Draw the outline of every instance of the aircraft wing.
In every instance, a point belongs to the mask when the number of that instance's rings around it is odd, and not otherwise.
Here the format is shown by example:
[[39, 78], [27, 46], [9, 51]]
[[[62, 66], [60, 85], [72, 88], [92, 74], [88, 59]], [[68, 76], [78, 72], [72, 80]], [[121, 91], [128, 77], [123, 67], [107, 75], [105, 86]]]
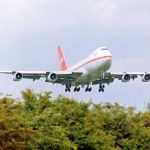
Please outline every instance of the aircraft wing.
[[150, 81], [150, 72], [104, 72], [106, 73], [102, 73], [104, 74], [99, 77], [101, 78], [97, 80], [92, 83], [93, 84], [103, 84], [107, 83], [108, 84], [115, 81], [113, 80], [116, 79], [123, 81], [121, 82], [127, 82], [131, 79], [133, 79], [133, 80], [139, 77], [143, 78], [142, 79], [142, 82], [146, 82]]
[[[79, 72], [65, 71], [50, 71], [52, 72], [44, 71], [0, 71], [0, 73], [8, 74], [12, 74], [13, 76], [13, 80], [15, 81], [19, 81], [22, 79], [32, 79], [33, 81], [38, 80], [41, 78], [45, 78], [45, 81], [48, 82], [61, 84], [63, 85], [69, 83], [71, 84], [72, 83], [79, 77], [83, 75], [83, 72]], [[142, 82], [146, 82], [150, 81], [150, 72], [104, 72], [100, 77], [100, 78], [92, 82], [93, 85], [98, 84], [108, 84], [114, 82], [115, 79], [121, 80], [123, 82], [127, 82], [131, 79], [136, 79], [139, 75], [142, 79]]]
[[50, 71], [52, 72], [44, 71], [0, 71], [0, 73], [7, 74], [12, 74], [13, 76], [13, 80], [16, 81], [20, 81], [22, 79], [32, 79], [33, 81], [35, 80], [39, 80], [41, 78], [45, 78], [46, 83], [47, 82], [56, 83], [63, 84], [72, 82], [73, 80], [81, 76], [84, 73], [80, 72], [64, 71]]
[[[18, 81], [19, 79], [20, 78], [21, 78], [20, 81], [22, 78], [33, 79], [34, 80], [42, 78], [40, 77], [45, 77], [46, 76], [46, 72], [42, 71], [0, 71], [0, 73], [7, 74], [11, 74], [15, 77], [13, 78], [16, 82], [17, 80], [17, 74], [18, 76]], [[16, 81], [15, 79], [16, 77]]]
[[150, 75], [150, 72], [106, 72], [106, 76], [110, 76], [114, 78], [121, 79], [123, 79], [121, 78], [125, 75], [129, 75], [131, 79], [134, 79], [138, 77], [138, 76], [149, 75]]

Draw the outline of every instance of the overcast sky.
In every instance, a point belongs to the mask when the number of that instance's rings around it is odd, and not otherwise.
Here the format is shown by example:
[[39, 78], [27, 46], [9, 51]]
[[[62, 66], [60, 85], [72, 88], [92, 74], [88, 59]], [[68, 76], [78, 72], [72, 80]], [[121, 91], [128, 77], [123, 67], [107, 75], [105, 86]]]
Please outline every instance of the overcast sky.
[[[0, 0], [0, 70], [44, 70], [48, 71], [55, 70], [59, 70], [59, 64], [57, 56], [57, 49], [58, 45], [62, 46], [64, 53], [69, 65], [72, 65], [87, 56], [95, 49], [102, 46], [108, 47], [113, 56], [113, 64], [111, 70], [114, 71], [150, 71], [150, 1], [148, 0], [97, 0], [76, 0], [74, 1], [68, 0]], [[0, 75], [0, 91], [3, 93], [7, 93], [11, 94], [15, 97], [20, 97], [20, 91], [27, 88], [33, 88], [36, 92], [41, 91], [49, 90], [53, 91], [53, 97], [61, 94], [76, 98], [80, 100], [87, 101], [92, 98], [95, 103], [108, 102], [117, 102], [125, 106], [135, 106], [138, 110], [142, 110], [146, 108], [146, 103], [150, 103], [150, 83], [142, 83], [140, 79], [134, 82], [126, 83], [122, 83], [118, 81], [106, 87], [104, 94], [98, 93], [97, 87], [94, 87], [93, 93], [75, 93], [71, 92], [66, 94], [63, 87], [59, 85], [54, 86], [51, 84], [43, 82], [44, 80], [34, 82], [27, 80], [23, 80], [20, 82], [13, 82], [12, 76], [4, 75]]]

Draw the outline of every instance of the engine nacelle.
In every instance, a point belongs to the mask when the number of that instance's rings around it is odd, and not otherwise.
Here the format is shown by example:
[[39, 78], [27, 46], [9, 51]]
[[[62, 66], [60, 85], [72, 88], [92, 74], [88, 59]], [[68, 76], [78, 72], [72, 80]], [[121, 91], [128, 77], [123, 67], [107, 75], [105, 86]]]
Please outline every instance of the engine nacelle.
[[142, 82], [146, 82], [150, 81], [150, 74], [145, 73], [142, 78]]
[[131, 78], [132, 77], [128, 74], [125, 74], [123, 75], [121, 80], [123, 81], [121, 82], [128, 82]]
[[18, 72], [14, 74], [13, 79], [15, 81], [20, 81], [23, 77], [22, 73]]
[[58, 75], [56, 73], [52, 73], [47, 76], [47, 80], [45, 81], [52, 82], [53, 82], [57, 80], [58, 79]]

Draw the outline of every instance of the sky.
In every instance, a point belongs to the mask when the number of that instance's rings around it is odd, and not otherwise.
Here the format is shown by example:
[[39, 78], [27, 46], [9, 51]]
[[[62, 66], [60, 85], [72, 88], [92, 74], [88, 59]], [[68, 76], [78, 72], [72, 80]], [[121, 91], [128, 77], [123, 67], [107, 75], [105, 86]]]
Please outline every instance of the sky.
[[[59, 70], [59, 64], [57, 54], [57, 49], [58, 45], [62, 46], [66, 58], [70, 66], [74, 64], [87, 56], [95, 49], [99, 47], [106, 46], [110, 51], [113, 56], [113, 62], [111, 70], [112, 72], [119, 71], [140, 71], [145, 72], [150, 71], [150, 18], [150, 0], [128, 0], [124, 1], [120, 0], [75, 0], [77, 1], [64, 0], [0, 0], [0, 70], [29, 70], [46, 71]], [[13, 97], [21, 98], [21, 91], [27, 88], [31, 88], [36, 92], [49, 91], [53, 91], [53, 98], [61, 94], [86, 102], [91, 99], [96, 103], [103, 103], [108, 102], [113, 103], [117, 102], [126, 107], [132, 106], [141, 111], [147, 108], [146, 107], [147, 103], [150, 103], [150, 83], [142, 83], [140, 79], [126, 83], [121, 83], [119, 80], [106, 87], [105, 93], [98, 93], [98, 87], [93, 87], [92, 93], [85, 93], [83, 89], [80, 93], [65, 93], [64, 88], [60, 85], [53, 85], [49, 83], [45, 83], [43, 79], [34, 82], [30, 80], [23, 80], [20, 82], [15, 82], [11, 79], [14, 77], [7, 75], [0, 75], [0, 92], [5, 94], [7, 93], [13, 95]]]

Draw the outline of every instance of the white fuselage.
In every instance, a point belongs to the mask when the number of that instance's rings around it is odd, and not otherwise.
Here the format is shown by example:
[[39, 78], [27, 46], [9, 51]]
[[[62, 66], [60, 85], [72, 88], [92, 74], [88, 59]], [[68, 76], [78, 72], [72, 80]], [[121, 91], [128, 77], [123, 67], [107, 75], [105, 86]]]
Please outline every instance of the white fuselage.
[[104, 47], [100, 48], [99, 48], [95, 50], [92, 54], [83, 60], [67, 70], [74, 71], [79, 71], [83, 72], [83, 75], [79, 78], [76, 80], [75, 84], [86, 83], [84, 84], [89, 84], [93, 81], [94, 81], [99, 78], [100, 78], [100, 77], [104, 72], [108, 71], [108, 70], [111, 66], [112, 61], [112, 57], [108, 49]]

